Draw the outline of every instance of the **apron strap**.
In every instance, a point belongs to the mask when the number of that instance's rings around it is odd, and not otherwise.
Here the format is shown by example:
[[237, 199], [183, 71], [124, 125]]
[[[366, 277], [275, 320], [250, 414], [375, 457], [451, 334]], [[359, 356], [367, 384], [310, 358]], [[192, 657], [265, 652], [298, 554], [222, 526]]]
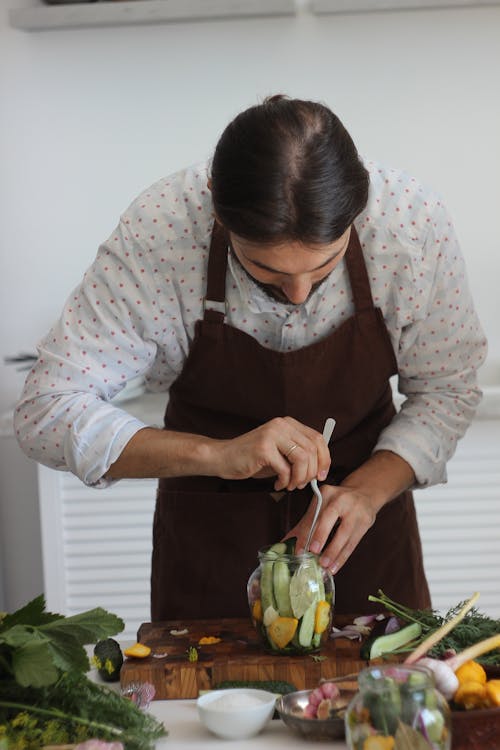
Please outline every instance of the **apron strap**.
[[226, 315], [226, 299], [225, 290], [228, 248], [228, 242], [225, 229], [216, 221], [214, 221], [209, 252], [206, 293], [203, 304], [204, 310], [204, 320], [213, 323], [223, 323]]
[[349, 244], [346, 252], [345, 259], [347, 267], [355, 306], [357, 312], [374, 308], [373, 299], [367, 270], [361, 246], [357, 232], [353, 224], [351, 230]]
[[[216, 220], [212, 230], [207, 273], [207, 290], [204, 302], [204, 320], [214, 323], [223, 323], [226, 315], [226, 298], [225, 289], [228, 251], [228, 240], [226, 231]], [[352, 224], [349, 242], [345, 257], [356, 311], [360, 311], [374, 308], [373, 298], [363, 253], [357, 232]]]

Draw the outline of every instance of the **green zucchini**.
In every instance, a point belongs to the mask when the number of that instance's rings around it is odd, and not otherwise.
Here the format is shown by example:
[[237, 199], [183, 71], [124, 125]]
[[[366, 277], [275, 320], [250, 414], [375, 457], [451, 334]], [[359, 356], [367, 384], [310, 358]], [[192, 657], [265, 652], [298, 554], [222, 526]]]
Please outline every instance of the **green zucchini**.
[[117, 641], [111, 638], [107, 638], [97, 642], [94, 648], [94, 656], [93, 661], [98, 671], [99, 676], [106, 682], [114, 682], [119, 680], [120, 676], [120, 670], [123, 663], [123, 655], [120, 646]]
[[310, 648], [312, 643], [314, 633], [315, 617], [317, 602], [313, 601], [306, 610], [301, 620], [299, 632], [299, 642], [302, 647], [306, 648]]
[[279, 614], [285, 617], [292, 617], [293, 615], [290, 599], [290, 574], [288, 562], [278, 561], [274, 563], [273, 578], [273, 592]]
[[279, 542], [272, 545], [269, 550], [266, 554], [269, 554], [269, 552], [276, 553], [276, 555], [282, 555], [287, 553], [287, 546], [285, 542]]
[[420, 623], [414, 622], [397, 631], [386, 635], [382, 635], [374, 638], [370, 638], [366, 641], [361, 650], [361, 658], [365, 660], [371, 660], [393, 652], [401, 648], [421, 636], [422, 630]]
[[260, 583], [261, 595], [261, 603], [263, 612], [270, 606], [277, 609], [273, 591], [273, 577], [274, 559], [279, 555], [272, 549], [266, 553], [266, 560], [261, 563], [261, 579]]

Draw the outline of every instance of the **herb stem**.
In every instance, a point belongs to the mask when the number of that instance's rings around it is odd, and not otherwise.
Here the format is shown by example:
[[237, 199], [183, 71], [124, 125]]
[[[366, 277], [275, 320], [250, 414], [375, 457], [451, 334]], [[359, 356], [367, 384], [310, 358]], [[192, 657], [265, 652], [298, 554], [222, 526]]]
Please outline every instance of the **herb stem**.
[[74, 715], [65, 713], [55, 708], [51, 709], [47, 709], [31, 705], [22, 704], [15, 702], [0, 700], [0, 707], [12, 708], [33, 713], [37, 713], [41, 715], [64, 720], [70, 722], [78, 723], [91, 728], [104, 731], [118, 735], [123, 734], [122, 730], [108, 724], [105, 724]]
[[369, 595], [367, 600], [382, 604], [394, 614], [402, 618], [407, 621], [411, 621], [419, 623], [421, 625], [423, 624], [420, 619], [414, 615], [413, 611], [392, 600], [379, 590], [379, 596]]

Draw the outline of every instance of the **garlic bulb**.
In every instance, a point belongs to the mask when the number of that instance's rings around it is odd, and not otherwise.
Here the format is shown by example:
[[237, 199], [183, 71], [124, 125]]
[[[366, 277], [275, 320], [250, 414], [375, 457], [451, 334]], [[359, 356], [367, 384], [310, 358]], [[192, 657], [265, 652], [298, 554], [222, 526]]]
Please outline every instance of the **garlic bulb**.
[[424, 657], [416, 662], [416, 666], [422, 666], [427, 668], [433, 673], [437, 689], [442, 693], [447, 700], [451, 700], [459, 685], [459, 681], [454, 671], [445, 661], [428, 657]]

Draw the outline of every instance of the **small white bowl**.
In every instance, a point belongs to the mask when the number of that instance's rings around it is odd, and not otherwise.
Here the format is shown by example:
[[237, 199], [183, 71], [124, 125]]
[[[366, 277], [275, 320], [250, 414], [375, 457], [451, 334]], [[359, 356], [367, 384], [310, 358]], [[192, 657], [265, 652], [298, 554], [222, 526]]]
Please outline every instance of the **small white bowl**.
[[214, 734], [225, 739], [243, 739], [254, 736], [260, 732], [271, 718], [275, 709], [276, 695], [260, 689], [232, 688], [212, 691], [200, 696], [197, 701], [198, 714], [202, 723]]

